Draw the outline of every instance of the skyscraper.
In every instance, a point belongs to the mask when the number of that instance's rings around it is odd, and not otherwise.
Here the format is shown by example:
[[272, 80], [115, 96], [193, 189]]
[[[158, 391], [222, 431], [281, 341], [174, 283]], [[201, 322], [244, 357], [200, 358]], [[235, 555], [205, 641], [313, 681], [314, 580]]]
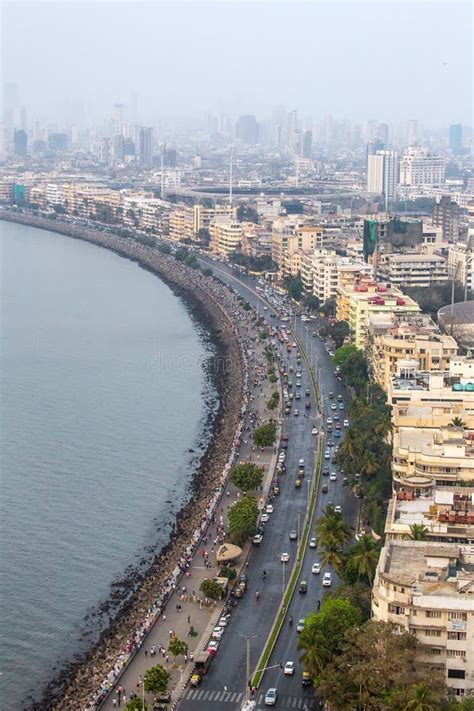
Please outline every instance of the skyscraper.
[[245, 143], [250, 145], [254, 145], [258, 143], [258, 124], [255, 115], [243, 115], [238, 118], [236, 129], [236, 137]]
[[139, 134], [139, 161], [142, 166], [149, 167], [153, 165], [153, 149], [152, 145], [153, 139], [153, 128], [149, 127], [140, 127]]
[[334, 124], [333, 119], [331, 115], [326, 115], [324, 121], [324, 143], [331, 143], [334, 137]]
[[418, 145], [418, 123], [416, 119], [412, 119], [407, 121], [407, 146], [414, 146]]
[[108, 164], [110, 159], [110, 138], [106, 137], [102, 137], [99, 142], [99, 161], [104, 164]]
[[27, 154], [27, 147], [28, 139], [26, 131], [22, 130], [15, 129], [14, 134], [14, 153], [22, 158], [26, 158]]
[[461, 124], [455, 124], [450, 126], [449, 131], [449, 148], [454, 152], [452, 153], [458, 154], [462, 152], [462, 146], [463, 132]]
[[303, 132], [302, 149], [302, 156], [307, 159], [311, 159], [312, 155], [312, 131], [308, 129]]
[[398, 159], [396, 151], [392, 150], [379, 150], [368, 155], [367, 166], [367, 190], [369, 193], [380, 194], [384, 195], [385, 209], [387, 209], [390, 202], [394, 200], [398, 178]]

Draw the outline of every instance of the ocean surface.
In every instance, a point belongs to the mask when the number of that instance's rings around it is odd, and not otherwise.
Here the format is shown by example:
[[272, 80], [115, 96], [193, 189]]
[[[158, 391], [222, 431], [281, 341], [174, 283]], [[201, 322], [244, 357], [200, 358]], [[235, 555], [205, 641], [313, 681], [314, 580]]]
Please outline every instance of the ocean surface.
[[28, 693], [38, 694], [66, 659], [83, 650], [108, 619], [96, 612], [108, 598], [112, 583], [142, 567], [168, 539], [171, 524], [187, 493], [198, 459], [208, 439], [208, 418], [214, 407], [215, 393], [205, 374], [212, 347], [179, 298], [155, 276], [119, 256], [83, 242], [25, 226], [0, 222], [1, 288], [1, 335], [0, 642], [0, 708], [23, 709]]

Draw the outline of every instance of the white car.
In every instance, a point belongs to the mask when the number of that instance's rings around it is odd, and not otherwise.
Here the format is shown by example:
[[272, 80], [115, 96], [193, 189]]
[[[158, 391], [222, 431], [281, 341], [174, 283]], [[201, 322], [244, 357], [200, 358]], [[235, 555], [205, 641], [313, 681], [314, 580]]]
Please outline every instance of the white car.
[[342, 507], [339, 505], [335, 505], [334, 508], [335, 513], [340, 514], [342, 514]]
[[309, 545], [310, 548], [316, 548], [317, 544], [316, 539], [317, 538], [314, 537], [310, 538]]
[[328, 450], [326, 450], [324, 455], [324, 459], [327, 460], [329, 460], [331, 455], [330, 456], [330, 451]]
[[282, 553], [280, 559], [282, 563], [290, 562], [289, 561], [289, 554], [287, 553]]
[[312, 435], [318, 435], [318, 428], [314, 427], [313, 429], [312, 427]]
[[265, 696], [264, 701], [265, 706], [275, 706], [277, 701], [278, 693], [278, 692], [276, 688], [269, 688]]
[[314, 562], [312, 566], [312, 573], [315, 574], [319, 574], [321, 570], [321, 563], [319, 562]]
[[331, 410], [335, 411], [336, 409], [337, 411], [337, 407], [336, 403], [332, 403], [331, 406]]
[[330, 417], [328, 417], [326, 421], [327, 425], [332, 425], [333, 423], [333, 419]]
[[297, 633], [299, 633], [303, 631], [304, 629], [304, 625], [305, 621], [304, 618], [300, 618], [298, 621], [296, 629]]
[[213, 630], [211, 635], [212, 639], [220, 640], [222, 637], [224, 633], [224, 627], [218, 626], [213, 629]]
[[332, 584], [332, 577], [330, 572], [326, 572], [323, 577], [322, 584], [325, 587], [330, 587]]
[[274, 506], [272, 504], [268, 504], [265, 510], [267, 514], [270, 514], [274, 512]]
[[343, 424], [344, 427], [349, 427], [349, 421], [348, 419], [344, 419]]
[[219, 646], [219, 642], [216, 640], [212, 640], [214, 641], [210, 641], [208, 645], [207, 650], [209, 653], [213, 654], [217, 653]]
[[292, 661], [287, 661], [284, 667], [284, 674], [287, 675], [293, 675], [295, 670], [295, 663]]
[[263, 513], [260, 520], [261, 520], [262, 523], [264, 523], [268, 522], [270, 517], [269, 514], [265, 513]]
[[225, 616], [224, 616], [220, 618], [218, 622], [218, 626], [222, 628], [226, 627], [228, 623], [228, 618]]
[[330, 481], [336, 481], [337, 479], [337, 473], [335, 472], [331, 472], [330, 475]]

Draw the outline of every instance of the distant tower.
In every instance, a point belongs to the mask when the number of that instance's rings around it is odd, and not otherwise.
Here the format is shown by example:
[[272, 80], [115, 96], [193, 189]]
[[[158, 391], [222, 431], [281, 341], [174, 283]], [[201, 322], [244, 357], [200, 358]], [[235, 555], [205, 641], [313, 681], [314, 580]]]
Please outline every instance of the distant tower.
[[123, 129], [123, 114], [124, 104], [117, 101], [114, 105], [115, 112], [116, 130], [116, 134], [122, 133]]
[[149, 127], [140, 127], [139, 132], [139, 161], [142, 166], [147, 167], [151, 167], [153, 163], [153, 128]]

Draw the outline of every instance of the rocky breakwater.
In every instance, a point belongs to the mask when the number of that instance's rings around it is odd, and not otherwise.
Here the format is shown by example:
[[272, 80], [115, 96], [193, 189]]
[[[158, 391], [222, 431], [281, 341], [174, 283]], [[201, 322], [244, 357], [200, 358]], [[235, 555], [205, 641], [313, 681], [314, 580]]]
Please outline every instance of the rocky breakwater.
[[238, 307], [235, 298], [224, 285], [194, 269], [187, 267], [170, 256], [162, 254], [155, 248], [99, 230], [92, 230], [27, 214], [0, 210], [0, 218], [68, 235], [111, 250], [138, 263], [159, 276], [185, 301], [193, 314], [207, 330], [215, 345], [211, 374], [219, 395], [219, 406], [213, 425], [213, 434], [193, 480], [193, 490], [189, 500], [179, 513], [169, 542], [162, 550], [158, 551], [148, 571], [131, 585], [135, 588], [110, 625], [101, 635], [98, 641], [84, 657], [66, 665], [60, 673], [47, 687], [40, 701], [30, 704], [31, 711], [77, 711], [91, 706], [91, 698], [96, 698], [104, 680], [117, 665], [117, 660], [124, 652], [137, 644], [137, 629], [145, 629], [157, 606], [157, 598], [165, 599], [170, 580], [175, 576], [183, 553], [196, 544], [196, 532], [203, 525], [221, 486], [223, 474], [228, 468], [240, 427], [245, 387], [245, 362], [237, 327], [232, 318]]

